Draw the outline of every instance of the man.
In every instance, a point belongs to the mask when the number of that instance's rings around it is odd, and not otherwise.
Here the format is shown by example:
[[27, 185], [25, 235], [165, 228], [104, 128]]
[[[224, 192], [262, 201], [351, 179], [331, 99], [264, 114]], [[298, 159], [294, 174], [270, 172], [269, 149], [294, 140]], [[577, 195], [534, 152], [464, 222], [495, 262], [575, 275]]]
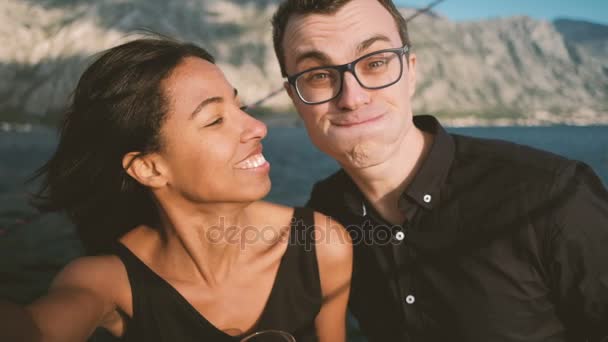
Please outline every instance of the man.
[[275, 50], [287, 81], [285, 86], [315, 146], [338, 161], [343, 169], [315, 185], [308, 204], [343, 223], [353, 236], [355, 261], [350, 307], [370, 341], [608, 341], [608, 193], [594, 173], [584, 164], [511, 143], [448, 134], [435, 118], [428, 116], [413, 117], [410, 102], [416, 88], [415, 60], [404, 20], [389, 0], [289, 0], [280, 6], [273, 19]]

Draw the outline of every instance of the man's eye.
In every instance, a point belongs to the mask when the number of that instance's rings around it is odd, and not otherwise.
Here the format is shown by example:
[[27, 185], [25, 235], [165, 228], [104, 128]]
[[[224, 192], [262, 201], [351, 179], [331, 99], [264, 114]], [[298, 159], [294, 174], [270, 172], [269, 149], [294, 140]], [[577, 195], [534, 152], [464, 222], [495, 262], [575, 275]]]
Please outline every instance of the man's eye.
[[208, 124], [203, 127], [208, 127], [220, 124], [223, 122], [223, 118], [221, 117], [218, 118], [209, 124]]
[[311, 81], [321, 81], [330, 78], [330, 74], [326, 72], [313, 72], [315, 73], [311, 73], [307, 78]]
[[385, 65], [386, 63], [386, 61], [384, 60], [375, 60], [377, 61], [373, 61], [368, 64], [368, 67], [371, 69], [379, 68]]

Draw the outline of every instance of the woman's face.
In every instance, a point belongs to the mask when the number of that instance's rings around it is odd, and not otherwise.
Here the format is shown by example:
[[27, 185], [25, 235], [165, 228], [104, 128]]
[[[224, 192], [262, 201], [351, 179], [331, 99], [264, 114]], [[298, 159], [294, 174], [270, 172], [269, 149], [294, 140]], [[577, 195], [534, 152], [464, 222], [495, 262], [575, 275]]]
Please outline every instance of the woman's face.
[[269, 166], [262, 155], [262, 147], [261, 140], [266, 136], [267, 130], [265, 125], [241, 110], [241, 104], [236, 91], [229, 83], [219, 68], [215, 65], [199, 58], [190, 57], [183, 60], [163, 83], [163, 88], [168, 103], [166, 119], [161, 129], [161, 148], [158, 153], [164, 166], [169, 191], [196, 202], [244, 202], [258, 200], [265, 196], [270, 189]]

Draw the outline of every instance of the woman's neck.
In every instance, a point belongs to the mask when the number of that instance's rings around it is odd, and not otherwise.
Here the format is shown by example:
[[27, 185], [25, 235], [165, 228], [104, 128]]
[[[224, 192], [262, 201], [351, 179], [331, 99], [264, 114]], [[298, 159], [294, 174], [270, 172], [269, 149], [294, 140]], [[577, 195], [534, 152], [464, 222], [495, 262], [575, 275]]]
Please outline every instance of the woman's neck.
[[206, 204], [197, 206], [179, 201], [171, 200], [161, 204], [161, 233], [157, 248], [157, 261], [173, 274], [188, 281], [203, 281], [209, 286], [216, 286], [229, 277], [238, 269], [238, 265], [251, 250], [250, 246], [243, 243], [243, 234], [255, 227], [251, 219], [247, 209], [251, 203], [243, 204]]

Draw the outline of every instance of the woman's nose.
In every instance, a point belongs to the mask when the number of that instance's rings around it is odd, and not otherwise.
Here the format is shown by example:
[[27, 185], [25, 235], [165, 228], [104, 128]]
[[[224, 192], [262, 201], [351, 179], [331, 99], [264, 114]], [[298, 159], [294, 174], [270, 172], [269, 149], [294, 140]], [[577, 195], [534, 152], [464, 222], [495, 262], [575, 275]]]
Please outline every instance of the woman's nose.
[[253, 117], [246, 113], [245, 113], [245, 119], [244, 128], [241, 137], [241, 141], [244, 142], [248, 141], [252, 139], [263, 139], [267, 134], [267, 126], [261, 121]]

